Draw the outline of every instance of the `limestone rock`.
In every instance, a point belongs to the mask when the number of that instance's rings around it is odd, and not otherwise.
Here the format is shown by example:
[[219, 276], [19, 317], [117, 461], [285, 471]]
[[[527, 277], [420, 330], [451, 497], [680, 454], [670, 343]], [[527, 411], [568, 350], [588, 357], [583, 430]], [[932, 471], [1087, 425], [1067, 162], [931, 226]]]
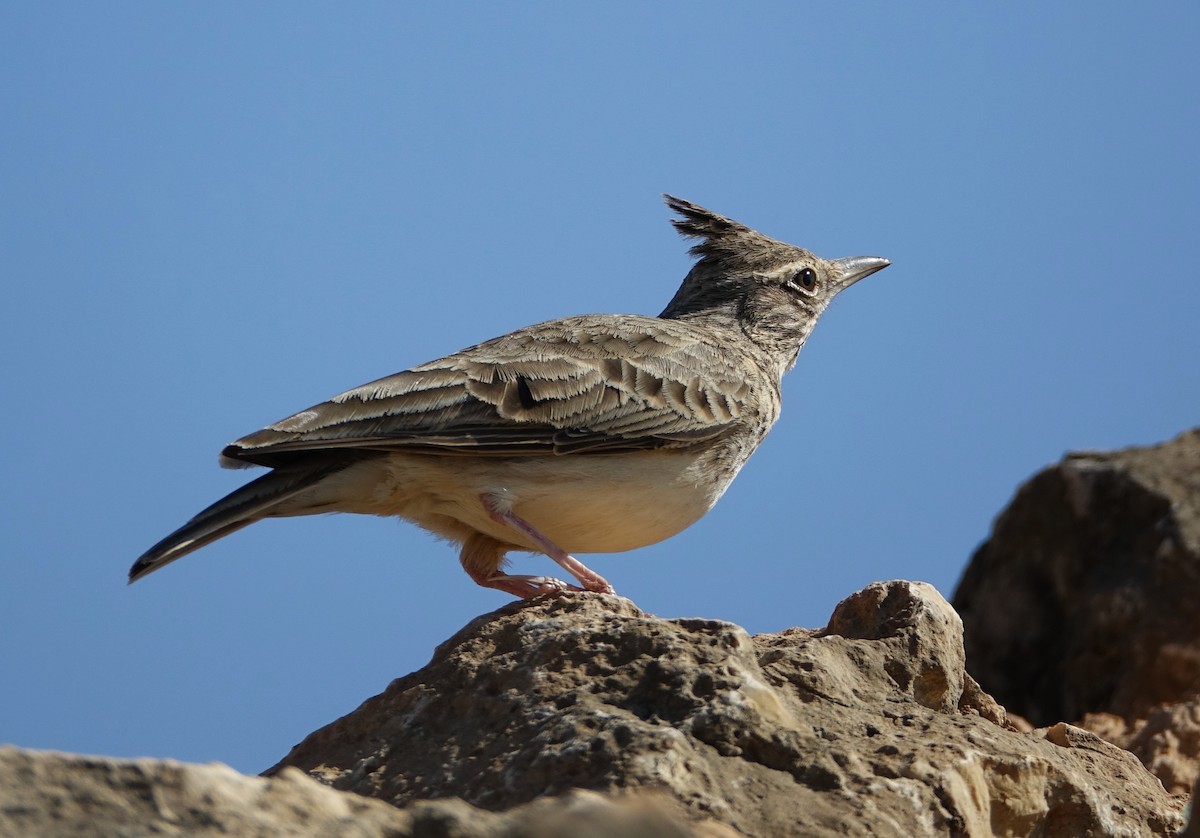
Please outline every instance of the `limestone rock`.
[[1192, 700], [1163, 706], [1153, 711], [1125, 746], [1146, 765], [1148, 769], [1160, 779], [1167, 791], [1186, 795], [1200, 779], [1200, 697]]
[[280, 776], [291, 766], [335, 787], [409, 808], [415, 801], [455, 797], [489, 812], [504, 812], [581, 789], [604, 793], [652, 789], [713, 829], [715, 820], [747, 836], [896, 835], [1172, 835], [1182, 826], [1179, 800], [1173, 800], [1132, 755], [1081, 729], [1063, 725], [1030, 735], [1003, 727], [1004, 711], [965, 674], [960, 619], [935, 590], [918, 582], [873, 584], [840, 604], [824, 631], [794, 630], [751, 638], [738, 626], [713, 620], [658, 619], [615, 597], [575, 596], [516, 603], [477, 619], [437, 649], [429, 666], [398, 680], [352, 713], [309, 736], [267, 774]]
[[1135, 720], [1131, 723], [1121, 717], [1105, 713], [1091, 713], [1084, 716], [1079, 725], [1136, 755], [1148, 769], [1160, 779], [1167, 791], [1176, 794], [1188, 794], [1200, 777], [1200, 698], [1160, 706], [1149, 712], [1148, 718]]
[[557, 838], [565, 834], [583, 838], [736, 838], [736, 834], [720, 824], [691, 821], [679, 814], [679, 805], [652, 795], [612, 798], [579, 791], [539, 801], [500, 814], [480, 810], [456, 799], [418, 803], [403, 810], [352, 794], [335, 791], [290, 768], [271, 779], [244, 776], [221, 764], [195, 765], [152, 759], [125, 760], [0, 747], [0, 835], [15, 838], [139, 838], [143, 836], [203, 836], [349, 838]]
[[197, 765], [153, 759], [124, 760], [0, 747], [0, 836], [109, 836], [123, 838], [146, 835], [238, 835], [242, 836], [307, 835], [385, 836], [395, 834], [407, 823], [404, 814], [377, 801], [337, 793], [293, 769], [270, 779], [247, 777], [222, 764]]
[[1178, 838], [1200, 838], [1200, 811], [1197, 811], [1196, 801], [1200, 799], [1200, 780], [1198, 780], [1196, 785], [1193, 789], [1191, 798], [1190, 809], [1190, 817], [1187, 826], [1179, 833]]
[[[389, 836], [393, 838], [732, 838], [736, 836], [1117, 836], [1174, 835], [1183, 824], [1183, 797], [1172, 798], [1132, 754], [1070, 724], [1021, 733], [1006, 721], [1005, 711], [964, 672], [961, 621], [936, 590], [919, 582], [873, 584], [840, 603], [826, 628], [749, 637], [740, 627], [714, 620], [660, 620], [615, 597], [572, 596], [517, 603], [475, 620], [439, 648], [428, 666], [393, 683], [358, 710], [310, 736], [264, 778], [245, 777], [224, 766], [77, 756], [0, 747], [0, 835], [41, 836]], [[1136, 732], [1152, 742], [1158, 729], [1147, 724]]]
[[976, 551], [953, 600], [964, 620], [970, 672], [1010, 710], [1042, 725], [1069, 719], [1136, 753], [1170, 790], [1185, 795], [1200, 775], [1200, 552], [1200, 428], [1161, 445], [1106, 453], [1076, 453], [1028, 481], [997, 520], [990, 539]]

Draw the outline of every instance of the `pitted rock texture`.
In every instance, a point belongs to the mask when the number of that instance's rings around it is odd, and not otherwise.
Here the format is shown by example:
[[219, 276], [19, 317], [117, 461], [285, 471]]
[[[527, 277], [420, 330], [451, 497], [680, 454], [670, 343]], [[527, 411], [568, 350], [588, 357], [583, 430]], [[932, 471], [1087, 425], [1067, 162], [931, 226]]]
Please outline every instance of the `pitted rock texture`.
[[1106, 713], [1089, 713], [1079, 722], [1080, 726], [1133, 753], [1163, 784], [1167, 791], [1176, 794], [1189, 794], [1193, 786], [1200, 778], [1200, 697], [1192, 700], [1163, 705], [1151, 711], [1146, 719], [1138, 719], [1131, 723], [1118, 716]]
[[501, 813], [485, 812], [457, 799], [421, 802], [400, 810], [385, 803], [330, 789], [292, 768], [271, 779], [244, 776], [221, 764], [197, 765], [150, 759], [127, 760], [0, 747], [0, 836], [7, 838], [138, 838], [146, 836], [269, 838], [510, 838], [613, 838], [736, 838], [736, 833], [720, 824], [687, 818], [678, 803], [660, 795], [605, 796], [579, 791], [541, 800]]
[[336, 793], [294, 770], [269, 780], [245, 776], [222, 764], [198, 765], [151, 759], [129, 760], [0, 747], [0, 835], [27, 838], [67, 836], [99, 836], [125, 838], [147, 835], [343, 835], [367, 838], [394, 834], [406, 824], [405, 815], [379, 802]]
[[335, 787], [405, 807], [417, 801], [453, 797], [497, 813], [579, 788], [604, 793], [653, 788], [695, 817], [718, 821], [747, 836], [1012, 835], [1073, 836], [1172, 835], [1183, 825], [1180, 800], [1172, 799], [1132, 755], [1083, 730], [1064, 725], [1026, 735], [1003, 726], [1004, 711], [964, 673], [961, 620], [932, 586], [895, 581], [870, 586], [841, 603], [824, 631], [794, 630], [751, 638], [736, 625], [709, 620], [663, 620], [615, 597], [575, 596], [515, 603], [474, 621], [439, 648], [429, 666], [394, 682], [351, 714], [312, 734], [267, 774], [295, 767]]
[[1196, 708], [1200, 693], [1200, 431], [1195, 428], [1162, 445], [1104, 453], [1075, 453], [1026, 482], [996, 521], [991, 536], [973, 556], [953, 600], [964, 621], [970, 673], [1007, 708], [1040, 726], [1071, 719], [1136, 752], [1173, 791], [1186, 791], [1197, 781], [1200, 746]]

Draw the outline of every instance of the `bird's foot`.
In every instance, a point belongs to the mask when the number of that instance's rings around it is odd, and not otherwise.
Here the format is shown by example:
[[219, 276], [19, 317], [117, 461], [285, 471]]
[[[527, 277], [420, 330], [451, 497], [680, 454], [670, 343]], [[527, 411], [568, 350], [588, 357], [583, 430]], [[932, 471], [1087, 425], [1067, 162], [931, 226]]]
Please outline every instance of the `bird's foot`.
[[584, 590], [580, 587], [572, 585], [555, 578], [542, 576], [516, 575], [498, 573], [478, 583], [484, 586], [498, 589], [520, 598], [526, 599], [546, 595], [556, 595], [568, 592], [579, 592]]
[[[578, 581], [582, 587], [566, 586], [565, 590], [586, 591], [607, 594], [615, 594], [615, 590], [610, 583], [601, 576], [588, 568], [536, 529], [533, 525], [516, 515], [500, 498], [490, 494], [482, 494], [480, 499], [489, 515], [495, 520], [523, 533], [537, 543], [545, 553]], [[547, 577], [528, 577], [543, 579]]]

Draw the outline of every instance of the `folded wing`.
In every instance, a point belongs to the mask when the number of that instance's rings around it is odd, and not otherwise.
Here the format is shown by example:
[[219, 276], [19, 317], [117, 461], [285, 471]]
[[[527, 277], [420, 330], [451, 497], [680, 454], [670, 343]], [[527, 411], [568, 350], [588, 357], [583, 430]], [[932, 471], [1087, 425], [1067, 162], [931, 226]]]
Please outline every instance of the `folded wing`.
[[222, 454], [234, 464], [284, 465], [306, 452], [321, 450], [410, 450], [434, 453], [507, 456], [613, 452], [684, 447], [721, 436], [751, 409], [756, 395], [748, 386], [745, 362], [715, 340], [672, 321], [630, 315], [614, 318], [575, 317], [545, 323], [358, 387], [232, 443]]

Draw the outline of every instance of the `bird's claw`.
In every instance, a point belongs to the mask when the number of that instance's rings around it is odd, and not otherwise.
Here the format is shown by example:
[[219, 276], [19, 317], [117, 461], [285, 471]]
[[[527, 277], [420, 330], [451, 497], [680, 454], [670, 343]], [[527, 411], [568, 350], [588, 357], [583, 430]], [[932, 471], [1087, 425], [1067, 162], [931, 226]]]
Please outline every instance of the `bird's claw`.
[[497, 573], [488, 579], [484, 584], [488, 587], [496, 588], [523, 599], [547, 595], [557, 595], [569, 592], [580, 592], [584, 589], [552, 577], [540, 576], [516, 575]]

